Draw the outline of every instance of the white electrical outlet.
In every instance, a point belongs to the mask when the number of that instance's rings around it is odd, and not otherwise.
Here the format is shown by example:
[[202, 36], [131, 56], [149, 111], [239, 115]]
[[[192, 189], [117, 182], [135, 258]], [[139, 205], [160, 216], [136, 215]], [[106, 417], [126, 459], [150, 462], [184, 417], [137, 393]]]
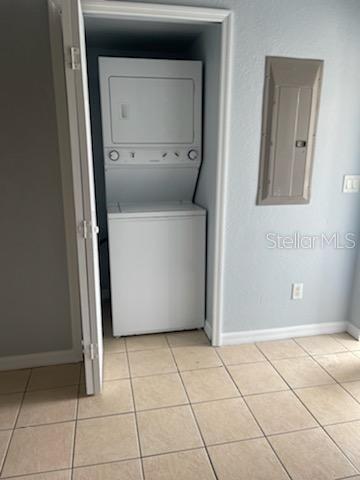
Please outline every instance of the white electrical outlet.
[[360, 176], [358, 175], [346, 175], [344, 176], [343, 187], [343, 192], [346, 193], [359, 193], [360, 191]]
[[303, 283], [293, 283], [292, 286], [291, 299], [298, 300], [303, 298]]

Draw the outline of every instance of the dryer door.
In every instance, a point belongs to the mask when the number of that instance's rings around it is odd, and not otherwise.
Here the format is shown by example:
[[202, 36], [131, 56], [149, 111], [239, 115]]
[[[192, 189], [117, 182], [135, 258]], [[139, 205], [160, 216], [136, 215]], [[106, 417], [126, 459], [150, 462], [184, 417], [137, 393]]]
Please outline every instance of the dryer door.
[[125, 143], [134, 145], [141, 144], [192, 144], [194, 140], [194, 80], [189, 78], [160, 78], [125, 76], [110, 76], [109, 81], [109, 87], [111, 110], [111, 127], [112, 143], [117, 144]]

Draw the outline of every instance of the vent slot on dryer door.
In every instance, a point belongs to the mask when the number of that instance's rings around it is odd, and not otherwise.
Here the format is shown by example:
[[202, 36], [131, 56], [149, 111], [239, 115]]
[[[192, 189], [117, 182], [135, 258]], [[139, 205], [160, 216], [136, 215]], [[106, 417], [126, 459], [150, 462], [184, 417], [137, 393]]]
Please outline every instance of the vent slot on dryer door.
[[257, 203], [261, 205], [294, 204], [300, 204], [309, 203], [313, 153], [314, 147], [323, 61], [317, 60], [307, 60], [277, 57], [267, 57], [264, 96], [260, 171], [258, 195]]

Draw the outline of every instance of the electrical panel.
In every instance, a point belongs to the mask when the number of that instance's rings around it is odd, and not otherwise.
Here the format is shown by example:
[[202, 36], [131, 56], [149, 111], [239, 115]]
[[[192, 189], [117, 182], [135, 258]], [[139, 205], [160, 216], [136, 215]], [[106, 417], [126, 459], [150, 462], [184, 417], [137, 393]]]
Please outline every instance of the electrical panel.
[[299, 59], [280, 57], [267, 57], [266, 61], [262, 129], [261, 154], [259, 184], [257, 204], [262, 205], [300, 204], [310, 203], [310, 196], [312, 167], [323, 65], [323, 61], [319, 60]]

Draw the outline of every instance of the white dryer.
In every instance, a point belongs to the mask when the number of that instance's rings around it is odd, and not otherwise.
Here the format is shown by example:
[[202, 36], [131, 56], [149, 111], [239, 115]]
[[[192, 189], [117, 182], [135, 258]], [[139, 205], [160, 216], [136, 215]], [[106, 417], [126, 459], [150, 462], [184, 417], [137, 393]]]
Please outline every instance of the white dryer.
[[204, 325], [205, 281], [206, 211], [192, 202], [201, 163], [201, 136], [202, 62], [99, 57], [99, 67], [106, 190], [108, 209], [109, 250], [113, 330], [115, 336], [196, 328]]
[[202, 124], [201, 119], [202, 97], [202, 63], [197, 61], [159, 60], [99, 57], [99, 68], [105, 175], [107, 203], [124, 202], [144, 203], [149, 202], [192, 201], [201, 163]]
[[205, 257], [206, 211], [192, 203], [172, 202], [159, 204], [122, 204], [113, 205], [108, 207], [109, 248], [113, 328], [113, 334], [117, 336], [155, 332], [200, 328], [204, 326], [205, 284]]

